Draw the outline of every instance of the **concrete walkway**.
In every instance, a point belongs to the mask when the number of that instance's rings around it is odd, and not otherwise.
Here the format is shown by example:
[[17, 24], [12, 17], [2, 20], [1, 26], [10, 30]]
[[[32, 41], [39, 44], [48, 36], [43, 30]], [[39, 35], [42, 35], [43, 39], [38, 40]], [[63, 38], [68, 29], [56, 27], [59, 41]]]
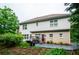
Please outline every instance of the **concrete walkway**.
[[79, 48], [79, 46], [75, 45], [63, 45], [51, 44], [35, 44], [35, 46], [48, 48], [56, 48], [68, 50], [74, 50]]

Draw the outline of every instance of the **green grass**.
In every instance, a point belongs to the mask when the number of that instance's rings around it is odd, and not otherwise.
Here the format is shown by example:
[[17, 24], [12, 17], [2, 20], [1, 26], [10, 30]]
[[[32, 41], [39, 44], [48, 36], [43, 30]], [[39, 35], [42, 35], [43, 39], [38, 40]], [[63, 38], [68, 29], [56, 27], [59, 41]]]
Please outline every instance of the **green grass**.
[[37, 49], [38, 48], [42, 48], [38, 46], [34, 46], [31, 48]]
[[45, 52], [42, 53], [45, 55], [69, 55], [69, 54], [66, 50], [62, 49], [52, 48], [54, 49], [51, 49]]

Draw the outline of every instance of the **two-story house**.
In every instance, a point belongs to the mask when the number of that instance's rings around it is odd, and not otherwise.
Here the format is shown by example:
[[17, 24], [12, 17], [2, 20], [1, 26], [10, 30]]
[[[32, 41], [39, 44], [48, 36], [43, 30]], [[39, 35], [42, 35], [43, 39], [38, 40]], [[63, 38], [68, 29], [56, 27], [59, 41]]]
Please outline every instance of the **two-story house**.
[[55, 43], [62, 43], [60, 42], [64, 43], [69, 44], [71, 43], [70, 36], [70, 30], [69, 32], [70, 26], [70, 22], [68, 20], [70, 19], [68, 17], [70, 16], [67, 14], [50, 14], [52, 15], [47, 15], [39, 17], [34, 18], [21, 23], [20, 22], [20, 27], [19, 32], [20, 32], [24, 35], [26, 40], [32, 40], [33, 35], [34, 36], [38, 36], [40, 41], [40, 42], [44, 42], [51, 41]]

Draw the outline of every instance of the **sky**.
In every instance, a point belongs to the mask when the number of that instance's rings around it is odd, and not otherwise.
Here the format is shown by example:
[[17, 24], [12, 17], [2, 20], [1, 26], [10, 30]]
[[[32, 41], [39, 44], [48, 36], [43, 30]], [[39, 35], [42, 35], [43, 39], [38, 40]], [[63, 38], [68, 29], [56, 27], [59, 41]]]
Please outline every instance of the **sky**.
[[18, 17], [19, 21], [22, 22], [33, 18], [46, 15], [51, 14], [56, 14], [69, 13], [65, 11], [66, 7], [65, 5], [64, 7], [64, 3], [0, 3], [0, 7], [6, 6], [12, 9]]

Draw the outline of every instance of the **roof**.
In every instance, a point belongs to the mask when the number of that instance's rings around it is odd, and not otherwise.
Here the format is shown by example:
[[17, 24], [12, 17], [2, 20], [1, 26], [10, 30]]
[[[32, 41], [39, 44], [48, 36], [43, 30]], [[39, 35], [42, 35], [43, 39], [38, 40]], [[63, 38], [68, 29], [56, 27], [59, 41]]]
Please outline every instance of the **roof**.
[[69, 14], [49, 14], [51, 15], [47, 15], [34, 18], [21, 23], [20, 24], [30, 23], [37, 22], [45, 21], [49, 20], [56, 19], [66, 18], [70, 16]]

